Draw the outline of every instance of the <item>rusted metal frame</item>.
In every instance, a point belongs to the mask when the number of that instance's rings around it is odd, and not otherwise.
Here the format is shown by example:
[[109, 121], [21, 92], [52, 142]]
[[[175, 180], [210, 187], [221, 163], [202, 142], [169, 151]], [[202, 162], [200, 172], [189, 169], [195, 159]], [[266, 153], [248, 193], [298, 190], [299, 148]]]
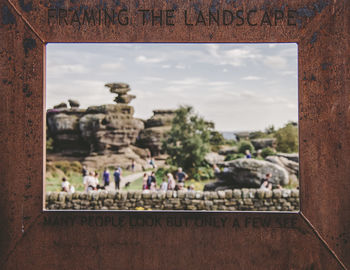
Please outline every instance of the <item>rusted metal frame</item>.
[[16, 7], [12, 2], [11, 0], [6, 0], [8, 3], [13, 9], [22, 20], [23, 20], [24, 24], [28, 26], [31, 30], [37, 37], [42, 43], [46, 44], [46, 43], [42, 37], [40, 35], [34, 28], [30, 23], [22, 14]]
[[[26, 226], [26, 230], [23, 229], [19, 239], [16, 241], [10, 251], [4, 256], [5, 258], [4, 263], [6, 263], [11, 256], [12, 253], [16, 250], [18, 246], [24, 239], [28, 234], [39, 219], [43, 214], [41, 210], [30, 223]], [[40, 42], [42, 42], [38, 45], [41, 46], [45, 43], [38, 33], [35, 31], [34, 27], [32, 27], [28, 21], [17, 9], [10, 0], [6, 0], [6, 1], [10, 8], [14, 11], [18, 18], [22, 21], [23, 25], [29, 28], [29, 29]], [[22, 221], [24, 216], [23, 208], [22, 209]]]
[[321, 235], [308, 219], [305, 216], [302, 212], [299, 212], [300, 215], [305, 222], [310, 228], [325, 247], [332, 255], [337, 261], [343, 269], [347, 270], [346, 266], [345, 266], [341, 260], [328, 244], [323, 238]]

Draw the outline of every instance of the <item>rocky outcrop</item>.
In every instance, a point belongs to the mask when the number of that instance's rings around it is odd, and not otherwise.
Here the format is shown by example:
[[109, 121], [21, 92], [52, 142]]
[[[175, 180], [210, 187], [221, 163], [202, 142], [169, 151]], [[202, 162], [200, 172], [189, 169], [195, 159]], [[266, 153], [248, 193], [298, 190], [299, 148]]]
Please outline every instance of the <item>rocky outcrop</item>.
[[148, 148], [151, 152], [151, 156], [157, 156], [162, 154], [161, 147], [162, 149], [162, 141], [166, 138], [166, 134], [170, 131], [173, 118], [176, 116], [173, 110], [153, 110], [154, 115], [150, 119], [146, 120], [145, 125], [145, 129], [140, 132], [137, 144], [143, 148]]
[[276, 155], [280, 157], [283, 157], [290, 160], [295, 162], [299, 162], [299, 154], [297, 153], [277, 153]]
[[299, 163], [288, 159], [282, 156], [268, 156], [264, 159], [267, 161], [278, 165], [282, 167], [287, 170], [289, 174], [293, 174], [297, 176], [299, 173]]
[[205, 161], [209, 163], [211, 165], [212, 165], [216, 164], [221, 163], [225, 160], [225, 156], [219, 154], [215, 152], [210, 152], [205, 155]]
[[253, 159], [247, 159], [243, 158], [223, 163], [225, 169], [221, 172], [216, 174], [218, 181], [208, 184], [205, 186], [204, 190], [217, 190], [237, 188], [259, 188], [261, 184], [261, 180], [266, 177], [264, 176], [268, 173], [272, 174], [271, 181], [274, 187], [275, 186], [279, 185], [283, 186], [288, 184], [289, 180], [288, 173], [285, 169], [278, 165], [265, 161]]
[[238, 147], [236, 146], [224, 146], [219, 150], [219, 154], [222, 155], [226, 155], [231, 154], [238, 153]]
[[48, 130], [54, 141], [54, 148], [61, 153], [63, 152], [68, 155], [89, 155], [93, 153], [101, 154], [116, 153], [123, 148], [127, 147], [135, 143], [140, 131], [145, 128], [143, 121], [133, 117], [134, 111], [133, 107], [127, 104], [131, 101], [130, 96], [126, 94], [130, 89], [129, 85], [121, 83], [106, 84], [112, 93], [118, 93], [117, 99], [119, 103], [115, 104], [108, 104], [97, 106], [91, 106], [86, 109], [78, 109], [79, 101], [68, 100], [72, 108], [68, 109], [66, 104], [62, 103], [54, 109], [48, 110], [47, 115], [47, 122]]
[[276, 139], [274, 138], [261, 138], [259, 139], [252, 139], [251, 142], [256, 150], [257, 150], [269, 147], [271, 148], [275, 148], [276, 146]]

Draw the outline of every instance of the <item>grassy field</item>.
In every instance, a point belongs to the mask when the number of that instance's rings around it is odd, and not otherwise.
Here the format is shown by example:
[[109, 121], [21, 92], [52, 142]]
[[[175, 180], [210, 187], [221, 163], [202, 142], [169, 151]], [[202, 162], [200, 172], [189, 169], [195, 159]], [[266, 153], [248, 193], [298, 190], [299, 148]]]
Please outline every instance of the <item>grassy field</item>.
[[[59, 161], [53, 163], [47, 164], [46, 173], [46, 191], [61, 191], [62, 178], [65, 176], [69, 183], [74, 186], [76, 191], [84, 191], [83, 179], [81, 171], [82, 171], [82, 165], [78, 162]], [[103, 185], [102, 175], [103, 173], [103, 169], [97, 171], [99, 175], [99, 181], [100, 185]], [[112, 168], [108, 168], [110, 173], [110, 181], [113, 181], [113, 174], [114, 168], [110, 167]], [[122, 175], [127, 176], [133, 173], [133, 171], [123, 170]]]

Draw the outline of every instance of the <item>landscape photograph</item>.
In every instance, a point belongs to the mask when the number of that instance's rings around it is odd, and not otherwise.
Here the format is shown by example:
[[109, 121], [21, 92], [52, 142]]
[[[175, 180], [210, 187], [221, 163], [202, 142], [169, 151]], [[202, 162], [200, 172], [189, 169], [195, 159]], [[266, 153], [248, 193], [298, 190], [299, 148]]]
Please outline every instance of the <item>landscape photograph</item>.
[[112, 210], [135, 211], [299, 211], [298, 98], [298, 66], [297, 45], [293, 43], [239, 44], [88, 44], [53, 43], [46, 46], [46, 166], [44, 189], [46, 210]]

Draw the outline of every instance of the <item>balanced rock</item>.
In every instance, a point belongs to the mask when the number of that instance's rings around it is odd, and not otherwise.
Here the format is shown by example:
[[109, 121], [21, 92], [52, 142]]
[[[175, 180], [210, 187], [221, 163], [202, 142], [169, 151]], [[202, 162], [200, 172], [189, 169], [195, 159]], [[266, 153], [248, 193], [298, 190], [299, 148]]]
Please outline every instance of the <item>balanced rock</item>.
[[278, 165], [265, 161], [253, 159], [249, 159], [241, 158], [243, 159], [238, 159], [227, 162], [224, 163], [225, 169], [221, 172], [216, 174], [218, 181], [205, 185], [205, 190], [213, 190], [241, 188], [259, 188], [261, 184], [261, 180], [266, 177], [264, 176], [268, 173], [272, 174], [271, 181], [273, 186], [280, 185], [286, 185], [289, 181], [288, 177], [288, 173], [285, 169]]
[[61, 102], [60, 104], [54, 106], [53, 108], [56, 109], [60, 109], [67, 108], [67, 104], [65, 102]]
[[110, 88], [110, 92], [113, 93], [122, 95], [125, 94], [131, 90], [129, 85], [125, 83], [108, 83], [104, 86]]
[[81, 105], [80, 104], [79, 102], [75, 100], [69, 99], [68, 101], [71, 108], [77, 108]]
[[135, 95], [123, 94], [119, 94], [114, 100], [116, 103], [121, 104], [129, 104], [132, 100], [136, 98], [136, 96]]

